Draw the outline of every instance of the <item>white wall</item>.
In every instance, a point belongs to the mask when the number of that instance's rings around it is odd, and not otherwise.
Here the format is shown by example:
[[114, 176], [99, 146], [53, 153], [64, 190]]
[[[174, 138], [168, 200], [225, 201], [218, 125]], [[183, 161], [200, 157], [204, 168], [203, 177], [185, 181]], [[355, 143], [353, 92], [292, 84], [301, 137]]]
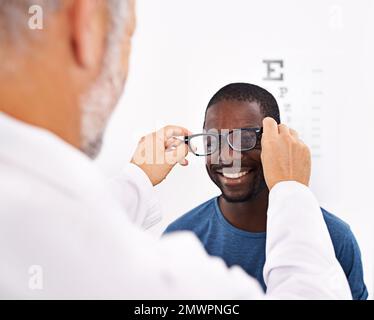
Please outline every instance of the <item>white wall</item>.
[[[374, 46], [373, 33], [374, 2], [370, 0], [318, 0], [310, 1], [282, 0], [137, 0], [138, 24], [134, 44], [130, 74], [124, 96], [109, 126], [103, 152], [98, 162], [108, 174], [115, 174], [130, 157], [140, 136], [168, 124], [180, 124], [196, 132], [201, 130], [204, 111], [209, 99], [223, 85], [238, 81], [251, 82], [267, 88], [277, 97], [284, 122], [300, 131], [305, 141], [311, 146], [313, 155], [313, 170], [312, 187], [323, 206], [349, 223], [357, 237], [362, 250], [367, 284], [371, 291], [372, 284], [371, 231], [373, 227], [372, 181], [374, 128], [372, 124], [374, 93], [372, 87]], [[178, 167], [162, 185], [157, 188], [165, 213], [164, 221], [151, 232], [158, 234], [174, 219], [219, 192], [207, 176], [202, 160], [189, 155], [191, 165], [187, 168]], [[284, 81], [265, 81], [266, 73], [265, 59], [283, 60]], [[285, 88], [289, 91], [283, 98], [279, 92]]]

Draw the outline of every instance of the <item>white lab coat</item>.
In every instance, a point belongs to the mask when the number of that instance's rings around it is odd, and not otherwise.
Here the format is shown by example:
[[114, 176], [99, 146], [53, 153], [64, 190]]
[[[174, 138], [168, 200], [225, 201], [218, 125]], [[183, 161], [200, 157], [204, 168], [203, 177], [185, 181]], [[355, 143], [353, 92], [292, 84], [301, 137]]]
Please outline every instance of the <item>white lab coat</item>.
[[[115, 181], [108, 182], [92, 161], [50, 132], [24, 124], [0, 113], [0, 299], [20, 298], [25, 299], [85, 299], [100, 298], [159, 299], [260, 299], [266, 297], [258, 283], [238, 267], [227, 268], [222, 260], [208, 256], [196, 238], [190, 232], [171, 235], [159, 240], [141, 231], [160, 220], [160, 211], [149, 180], [139, 168], [129, 165]], [[264, 273], [268, 298], [350, 299], [350, 291], [342, 269], [336, 259], [331, 241], [317, 202], [309, 189], [295, 182], [284, 182], [276, 185], [270, 193], [267, 230], [266, 259]]]

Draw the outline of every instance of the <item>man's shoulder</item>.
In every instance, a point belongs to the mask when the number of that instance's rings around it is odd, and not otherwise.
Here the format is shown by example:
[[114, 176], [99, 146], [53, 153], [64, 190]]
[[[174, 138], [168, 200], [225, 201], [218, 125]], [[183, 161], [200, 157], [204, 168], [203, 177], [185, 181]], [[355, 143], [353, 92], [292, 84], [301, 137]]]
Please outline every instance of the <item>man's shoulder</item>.
[[327, 226], [331, 234], [332, 231], [335, 234], [342, 235], [346, 235], [347, 233], [351, 232], [349, 224], [345, 222], [345, 221], [323, 208], [321, 208], [322, 213]]
[[184, 231], [186, 230], [193, 231], [197, 228], [203, 226], [205, 221], [209, 221], [212, 213], [214, 213], [215, 203], [217, 198], [215, 197], [199, 205], [193, 209], [184, 214], [169, 225], [163, 233], [167, 233], [177, 231]]
[[321, 208], [323, 215], [325, 221], [333, 243], [335, 248], [339, 247], [343, 247], [347, 244], [356, 245], [356, 240], [354, 235], [348, 223], [347, 223], [340, 218], [322, 208]]
[[349, 281], [353, 297], [356, 300], [365, 300], [368, 296], [367, 290], [363, 278], [363, 272], [360, 249], [356, 239], [349, 225], [341, 219], [323, 209], [321, 209], [323, 213], [324, 219], [328, 228], [332, 242], [333, 243], [336, 256], [342, 267]]

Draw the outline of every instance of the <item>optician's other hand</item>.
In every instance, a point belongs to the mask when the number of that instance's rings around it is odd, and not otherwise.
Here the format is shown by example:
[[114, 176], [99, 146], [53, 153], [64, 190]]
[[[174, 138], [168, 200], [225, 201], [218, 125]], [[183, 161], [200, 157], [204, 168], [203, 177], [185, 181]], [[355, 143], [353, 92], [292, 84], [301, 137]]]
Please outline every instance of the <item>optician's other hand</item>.
[[287, 181], [296, 181], [308, 186], [311, 173], [311, 156], [309, 148], [299, 139], [297, 132], [282, 124], [278, 125], [274, 119], [268, 117], [263, 120], [262, 152], [261, 156], [265, 179], [270, 191], [278, 182]]
[[131, 162], [141, 168], [149, 178], [154, 186], [163, 181], [177, 163], [179, 163], [183, 166], [188, 165], [188, 160], [185, 158], [188, 152], [188, 146], [181, 140], [174, 137], [190, 135], [192, 133], [184, 128], [177, 126], [166, 126], [160, 130], [143, 137], [140, 141]]

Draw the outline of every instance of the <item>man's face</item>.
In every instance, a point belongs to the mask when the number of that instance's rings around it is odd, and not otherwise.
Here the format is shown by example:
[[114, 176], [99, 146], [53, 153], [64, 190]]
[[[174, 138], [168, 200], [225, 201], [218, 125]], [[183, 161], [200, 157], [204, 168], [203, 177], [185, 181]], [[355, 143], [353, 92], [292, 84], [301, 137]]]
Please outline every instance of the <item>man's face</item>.
[[[254, 150], [241, 152], [232, 150], [227, 144], [225, 138], [221, 142], [221, 148], [207, 158], [206, 168], [211, 179], [220, 189], [224, 198], [230, 202], [240, 202], [254, 199], [262, 191], [266, 188], [261, 161], [261, 148], [259, 142]], [[260, 107], [257, 102], [253, 102], [229, 100], [224, 100], [211, 106], [207, 112], [205, 122], [205, 131], [216, 130], [223, 133], [233, 129], [246, 128], [262, 128], [263, 115]], [[232, 178], [232, 173], [239, 173], [240, 177]]]

